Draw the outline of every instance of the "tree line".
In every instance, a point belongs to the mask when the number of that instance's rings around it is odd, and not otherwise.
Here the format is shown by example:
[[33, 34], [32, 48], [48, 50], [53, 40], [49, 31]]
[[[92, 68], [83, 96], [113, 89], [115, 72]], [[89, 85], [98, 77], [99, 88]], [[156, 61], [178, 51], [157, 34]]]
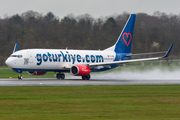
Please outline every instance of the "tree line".
[[[0, 58], [4, 58], [9, 56], [12, 52], [15, 43], [18, 43], [18, 49], [42, 48], [61, 49], [91, 49], [95, 50], [99, 49], [102, 50], [111, 46], [115, 43], [127, 20], [130, 14], [125, 12], [121, 14], [104, 17], [95, 19], [88, 14], [77, 16], [70, 14], [61, 19], [60, 19], [51, 12], [44, 15], [34, 11], [28, 11], [20, 15], [18, 14], [11, 16], [7, 16], [0, 19]], [[171, 43], [174, 43], [174, 46], [172, 50], [172, 56], [180, 57], [180, 49], [178, 48], [180, 45], [180, 15], [168, 14], [156, 11], [153, 15], [149, 15], [144, 13], [138, 13], [136, 17], [136, 21], [134, 30], [134, 34], [131, 53], [136, 53], [151, 52], [162, 51], [167, 50]]]

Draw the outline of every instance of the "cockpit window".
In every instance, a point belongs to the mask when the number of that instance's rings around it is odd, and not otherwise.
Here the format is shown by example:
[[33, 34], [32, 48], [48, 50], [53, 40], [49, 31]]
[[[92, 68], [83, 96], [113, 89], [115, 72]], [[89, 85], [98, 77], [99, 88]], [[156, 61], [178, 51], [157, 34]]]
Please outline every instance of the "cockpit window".
[[9, 57], [14, 57], [21, 58], [23, 56], [21, 55], [12, 55]]

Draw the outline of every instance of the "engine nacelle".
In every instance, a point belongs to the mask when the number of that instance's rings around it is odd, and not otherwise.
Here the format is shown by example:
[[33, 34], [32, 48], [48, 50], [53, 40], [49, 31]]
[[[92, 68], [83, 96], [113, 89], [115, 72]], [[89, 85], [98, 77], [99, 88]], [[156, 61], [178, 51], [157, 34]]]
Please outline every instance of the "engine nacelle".
[[89, 67], [84, 65], [74, 65], [76, 66], [72, 66], [70, 70], [70, 73], [75, 76], [88, 76], [89, 75], [91, 71]]
[[43, 75], [47, 73], [43, 71], [42, 71], [27, 71], [28, 74], [33, 75]]

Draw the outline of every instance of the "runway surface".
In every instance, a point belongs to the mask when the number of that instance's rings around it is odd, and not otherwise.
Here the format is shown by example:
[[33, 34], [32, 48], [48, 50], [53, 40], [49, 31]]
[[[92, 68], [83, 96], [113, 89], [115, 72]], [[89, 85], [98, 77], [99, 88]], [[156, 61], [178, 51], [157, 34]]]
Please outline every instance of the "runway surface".
[[55, 78], [27, 78], [22, 80], [14, 79], [0, 79], [0, 86], [72, 86], [89, 85], [171, 85], [180, 84], [180, 80], [117, 80], [113, 79], [111, 80], [105, 79], [107, 80], [97, 79], [86, 80], [76, 79], [72, 79], [58, 80]]

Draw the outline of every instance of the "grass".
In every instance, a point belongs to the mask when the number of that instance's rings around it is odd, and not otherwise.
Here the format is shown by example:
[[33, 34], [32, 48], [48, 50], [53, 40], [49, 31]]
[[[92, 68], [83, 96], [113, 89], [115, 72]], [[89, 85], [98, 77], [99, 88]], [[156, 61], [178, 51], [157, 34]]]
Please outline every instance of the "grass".
[[179, 120], [180, 116], [180, 85], [158, 86], [147, 86], [143, 85], [141, 86], [56, 86], [51, 87], [49, 86], [43, 86], [21, 87], [0, 87], [0, 119], [3, 120], [39, 120], [65, 120], [95, 119], [100, 120], [114, 120], [112, 119], [128, 120]]
[[[102, 86], [30, 86], [8, 87], [0, 87], [0, 120], [60, 120], [86, 120], [90, 119], [105, 120], [118, 120], [116, 119], [125, 120], [179, 120], [180, 116], [180, 85], [153, 85], [149, 86], [145, 85], [125, 86], [115, 86], [117, 85], [110, 86], [106, 85]], [[106, 72], [123, 71], [143, 71], [155, 69], [168, 70], [172, 71], [180, 68], [177, 66], [168, 66], [146, 65], [144, 66], [132, 66], [120, 67]], [[19, 74], [14, 72], [6, 67], [2, 67], [0, 70], [0, 78], [10, 78], [8, 77], [16, 78]], [[48, 72], [45, 76], [38, 76], [47, 78], [54, 77], [54, 72]], [[23, 72], [23, 78], [34, 77], [38, 77], [29, 75], [25, 72]]]
[[[0, 78], [7, 78], [5, 79], [10, 78], [18, 78], [16, 77], [20, 74], [19, 73], [13, 72], [12, 69], [2, 68], [0, 70]], [[41, 76], [34, 75], [30, 75], [26, 72], [23, 72], [22, 74], [24, 79], [25, 78], [53, 78], [54, 76], [54, 72], [47, 72], [45, 75]]]

